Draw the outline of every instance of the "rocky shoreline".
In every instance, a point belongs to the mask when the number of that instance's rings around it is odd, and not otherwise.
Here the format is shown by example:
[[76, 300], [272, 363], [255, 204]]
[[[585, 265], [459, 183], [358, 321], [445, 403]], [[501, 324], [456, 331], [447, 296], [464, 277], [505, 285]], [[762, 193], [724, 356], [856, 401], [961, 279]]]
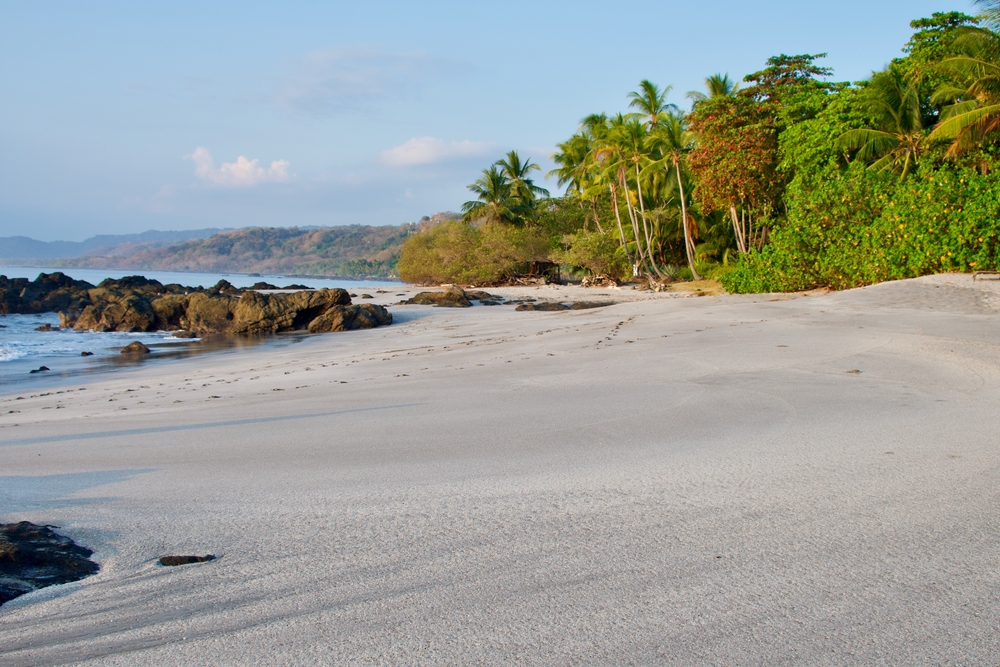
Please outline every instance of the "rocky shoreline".
[[373, 328], [392, 324], [392, 316], [383, 306], [372, 304], [353, 304], [350, 295], [343, 289], [300, 290], [286, 293], [267, 293], [250, 289], [241, 291], [224, 279], [209, 289], [168, 284], [138, 276], [104, 280], [97, 286], [56, 272], [49, 274], [42, 273], [33, 282], [23, 278], [10, 279], [0, 275], [0, 314], [58, 313], [61, 327], [81, 331], [118, 332], [187, 331], [198, 334], [252, 334], [297, 331], [320, 333]]

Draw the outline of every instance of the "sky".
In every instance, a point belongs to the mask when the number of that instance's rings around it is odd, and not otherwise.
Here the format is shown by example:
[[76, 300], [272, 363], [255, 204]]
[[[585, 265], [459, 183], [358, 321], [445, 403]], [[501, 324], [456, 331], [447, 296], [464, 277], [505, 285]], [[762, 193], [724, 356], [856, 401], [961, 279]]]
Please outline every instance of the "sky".
[[643, 78], [673, 88], [668, 100], [685, 106], [685, 92], [703, 88], [704, 77], [721, 71], [739, 80], [775, 54], [825, 53], [837, 80], [860, 80], [898, 56], [910, 34], [909, 21], [939, 11], [975, 11], [968, 0], [841, 0], [835, 3], [785, 0], [682, 2], [508, 0], [502, 3], [365, 1], [361, 2], [134, 2], [1, 0], [0, 11], [0, 236], [23, 235], [42, 240], [81, 240], [93, 235], [211, 227], [398, 224], [459, 207], [471, 196], [465, 187], [511, 148], [549, 170], [551, 153], [589, 113], [626, 111], [628, 95]]

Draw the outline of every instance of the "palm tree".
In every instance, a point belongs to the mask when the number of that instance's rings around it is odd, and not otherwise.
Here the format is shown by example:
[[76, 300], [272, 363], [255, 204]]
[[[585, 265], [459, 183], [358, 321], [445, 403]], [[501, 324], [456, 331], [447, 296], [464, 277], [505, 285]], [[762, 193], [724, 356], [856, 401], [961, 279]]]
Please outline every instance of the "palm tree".
[[463, 217], [466, 221], [502, 222], [516, 224], [522, 220], [518, 212], [522, 203], [513, 195], [511, 185], [506, 176], [495, 165], [483, 171], [483, 176], [467, 188], [478, 196], [476, 200], [468, 201], [462, 205]]
[[[614, 174], [614, 178], [623, 195], [636, 246], [636, 256], [633, 265], [633, 276], [639, 276], [640, 268], [645, 262], [647, 273], [659, 273], [650, 253], [652, 242], [648, 220], [645, 214], [645, 202], [642, 191], [641, 169], [646, 157], [646, 137], [648, 133], [646, 124], [642, 123], [636, 115], [627, 116], [619, 114], [609, 122], [609, 130], [603, 149], [605, 169]], [[635, 174], [635, 191], [630, 187], [633, 170]], [[620, 221], [616, 197], [613, 202], [613, 207]], [[618, 189], [613, 188], [613, 198]], [[640, 232], [640, 219], [643, 227]]]
[[546, 174], [548, 178], [555, 177], [559, 186], [567, 186], [566, 195], [578, 198], [582, 208], [585, 201], [590, 204], [590, 214], [585, 213], [584, 226], [585, 230], [591, 215], [599, 232], [603, 234], [597, 210], [597, 198], [591, 188], [591, 177], [594, 142], [592, 134], [582, 129], [567, 141], [557, 145], [557, 151], [549, 157], [558, 166]]
[[[1000, 131], [1000, 35], [984, 29], [969, 29], [956, 44], [966, 53], [942, 61], [939, 67], [953, 78], [951, 82], [941, 87], [934, 95], [934, 102], [939, 103], [950, 101], [954, 103], [944, 109], [941, 120], [930, 135], [932, 139], [948, 139], [952, 141], [947, 154], [954, 156], [980, 146]], [[995, 12], [1000, 22], [1000, 2], [994, 0], [980, 4]]]
[[695, 249], [693, 234], [693, 219], [688, 213], [683, 174], [686, 170], [686, 158], [695, 145], [695, 135], [688, 130], [682, 116], [678, 114], [670, 114], [649, 137], [650, 146], [662, 157], [650, 165], [659, 169], [665, 169], [668, 174], [672, 173], [676, 179], [678, 196], [681, 210], [680, 223], [683, 229], [686, 255], [692, 276], [696, 281], [701, 279], [694, 265]]
[[528, 175], [533, 171], [540, 171], [540, 167], [529, 160], [522, 161], [516, 150], [510, 150], [505, 157], [494, 164], [501, 169], [511, 188], [511, 192], [514, 197], [521, 201], [523, 205], [532, 207], [538, 196], [549, 197], [549, 191], [536, 185]]
[[984, 24], [994, 31], [1000, 30], [1000, 0], [975, 0], [974, 4], [983, 8], [983, 12], [981, 18]]
[[610, 194], [612, 208], [619, 232], [619, 240], [633, 269], [633, 275], [638, 275], [638, 259], [634, 260], [630, 250], [621, 219], [618, 194], [621, 185], [622, 165], [621, 148], [617, 140], [617, 128], [625, 122], [625, 117], [619, 114], [612, 120], [603, 114], [595, 114], [585, 118], [582, 125], [594, 137], [591, 178], [593, 185], [586, 191], [596, 197], [599, 188], [607, 187]]
[[705, 78], [705, 86], [708, 94], [697, 91], [691, 91], [686, 94], [686, 97], [691, 100], [695, 107], [701, 102], [711, 98], [722, 97], [726, 97], [735, 94], [739, 88], [739, 84], [731, 80], [728, 74], [718, 73]]
[[630, 108], [638, 108], [638, 115], [648, 119], [647, 122], [650, 128], [655, 128], [659, 120], [669, 111], [677, 109], [676, 105], [666, 102], [666, 98], [673, 86], [668, 86], [661, 90], [654, 83], [644, 79], [639, 84], [640, 91], [634, 91], [629, 94]]
[[900, 179], [904, 178], [919, 161], [926, 139], [926, 133], [923, 125], [918, 82], [908, 81], [898, 69], [891, 68], [875, 74], [862, 92], [862, 103], [871, 111], [877, 125], [876, 129], [853, 129], [842, 134], [837, 141], [838, 147], [848, 150], [856, 150], [855, 159], [872, 162], [869, 168], [878, 171], [889, 170], [900, 173]]
[[557, 151], [551, 154], [550, 159], [558, 166], [545, 175], [549, 178], [555, 177], [559, 186], [567, 186], [566, 194], [579, 195], [583, 189], [588, 166], [588, 158], [592, 150], [591, 138], [579, 132], [571, 136], [568, 140], [557, 145]]

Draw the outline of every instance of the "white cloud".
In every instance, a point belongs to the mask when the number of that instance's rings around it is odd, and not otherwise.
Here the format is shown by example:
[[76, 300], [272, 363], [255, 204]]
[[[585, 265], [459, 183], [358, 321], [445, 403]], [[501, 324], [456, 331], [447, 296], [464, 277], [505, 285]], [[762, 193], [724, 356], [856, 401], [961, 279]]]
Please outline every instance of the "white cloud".
[[376, 101], [403, 98], [421, 84], [427, 73], [440, 67], [439, 62], [422, 52], [406, 53], [392, 53], [373, 50], [351, 49], [331, 49], [312, 52], [292, 63], [292, 72], [281, 81], [281, 88], [273, 98], [278, 105], [293, 110], [321, 116], [366, 109]]
[[288, 168], [290, 164], [287, 160], [274, 160], [267, 169], [261, 166], [258, 159], [251, 160], [244, 156], [239, 156], [235, 162], [224, 163], [216, 169], [212, 156], [205, 147], [197, 147], [193, 153], [185, 157], [191, 159], [195, 162], [195, 175], [201, 179], [217, 185], [232, 187], [246, 187], [268, 182], [280, 182], [289, 180]]
[[400, 145], [382, 152], [379, 159], [384, 164], [395, 167], [402, 167], [424, 165], [465, 158], [482, 156], [496, 149], [494, 145], [486, 142], [460, 141], [448, 141], [426, 136], [413, 138]]

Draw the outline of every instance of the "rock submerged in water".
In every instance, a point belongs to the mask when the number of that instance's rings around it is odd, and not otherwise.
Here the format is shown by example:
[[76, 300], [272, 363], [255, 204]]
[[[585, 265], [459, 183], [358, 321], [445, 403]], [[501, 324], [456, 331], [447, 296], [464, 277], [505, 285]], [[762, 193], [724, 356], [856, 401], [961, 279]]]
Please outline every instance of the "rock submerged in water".
[[120, 353], [127, 355], [141, 355], [148, 354], [152, 351], [145, 345], [139, 341], [135, 341], [121, 349]]
[[57, 526], [40, 526], [27, 522], [0, 524], [0, 605], [19, 596], [47, 586], [77, 581], [98, 572], [100, 565], [88, 559], [94, 551], [76, 544], [70, 539], [52, 531]]
[[0, 278], [0, 314], [59, 311], [60, 328], [95, 331], [141, 332], [183, 330], [191, 335], [218, 333], [272, 333], [290, 331], [329, 332], [371, 328], [391, 324], [392, 316], [384, 307], [371, 304], [354, 305], [346, 291], [339, 289], [322, 289], [310, 292], [305, 285], [290, 285], [284, 288], [300, 290], [292, 293], [265, 294], [253, 291], [240, 291], [225, 279], [208, 289], [168, 285], [140, 276], [104, 280], [96, 287], [84, 281], [76, 281], [61, 273], [42, 274], [35, 280]]

